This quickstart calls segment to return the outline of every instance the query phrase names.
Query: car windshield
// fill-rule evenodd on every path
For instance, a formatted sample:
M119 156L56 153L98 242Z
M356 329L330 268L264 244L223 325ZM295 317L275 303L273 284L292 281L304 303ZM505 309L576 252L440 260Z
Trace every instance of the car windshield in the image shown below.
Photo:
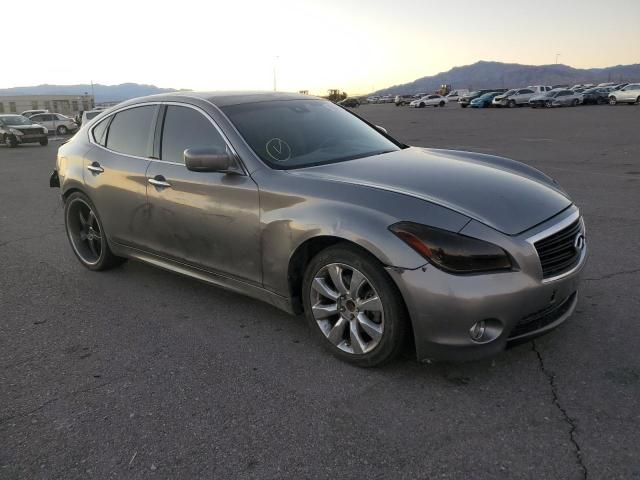
M97 111L93 112L88 112L84 115L86 115L86 120L91 119L95 117L101 113L103 112L101 111Z
M34 123L27 118L21 115L5 115L0 117L0 121L5 125L17 126L22 125L31 125Z
M506 96L510 95L515 94L517 90L511 89L513 90L509 90L503 94L502 95Z
M354 115L328 101L308 99L303 100L284 100L233 105L221 108L235 126L256 154L271 167L277 169L290 169L337 162L376 155L401 150L400 146Z

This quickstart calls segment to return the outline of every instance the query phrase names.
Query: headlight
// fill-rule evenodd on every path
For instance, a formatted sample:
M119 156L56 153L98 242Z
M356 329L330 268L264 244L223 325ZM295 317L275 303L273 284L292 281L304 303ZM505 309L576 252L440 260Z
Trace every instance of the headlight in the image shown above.
M22 132L18 130L13 128L9 128L9 132L15 135L23 135L23 132Z
M418 253L435 266L448 272L461 274L503 270L512 269L512 263L506 251L500 247L491 243L439 229L410 222L400 222L388 227L392 232Z

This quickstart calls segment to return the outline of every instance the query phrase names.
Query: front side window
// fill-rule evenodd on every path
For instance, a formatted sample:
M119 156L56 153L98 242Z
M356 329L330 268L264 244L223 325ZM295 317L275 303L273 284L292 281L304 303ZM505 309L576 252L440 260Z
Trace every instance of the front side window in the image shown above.
M106 147L117 152L140 157L147 157L150 151L152 124L153 126L157 107L155 106L142 106L127 109L117 113L111 121L106 140Z
M231 105L221 108L257 155L272 168L281 169L297 168L361 158L400 150L401 146L388 138L356 116L328 101L309 99L311 100L283 100Z
M188 107L175 106L169 105L166 111L164 122L161 146L161 160L184 164L184 151L189 148L206 147L224 153L226 148L225 141L211 122L203 114L196 110Z

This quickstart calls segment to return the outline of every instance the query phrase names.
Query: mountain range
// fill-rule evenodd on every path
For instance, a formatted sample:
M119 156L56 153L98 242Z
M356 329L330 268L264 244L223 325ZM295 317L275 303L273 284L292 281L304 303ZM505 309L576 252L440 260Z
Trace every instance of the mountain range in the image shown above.
M137 97L162 93L173 92L178 90L171 88L160 88L153 85L149 85L132 83L125 83L117 85L88 84L68 85L50 85L46 84L35 86L0 89L0 96L15 95L79 95L94 92L96 103L107 102L118 102Z
M426 76L405 84L401 84L378 90L375 94L411 94L419 92L429 92L437 90L442 84L450 84L454 88L482 89L487 88L514 88L532 85L570 85L586 83L592 83L634 81L640 81L640 64L622 65L603 68L579 69L562 64L540 65L526 65L488 61L480 61L470 65L452 68L451 70L431 76Z

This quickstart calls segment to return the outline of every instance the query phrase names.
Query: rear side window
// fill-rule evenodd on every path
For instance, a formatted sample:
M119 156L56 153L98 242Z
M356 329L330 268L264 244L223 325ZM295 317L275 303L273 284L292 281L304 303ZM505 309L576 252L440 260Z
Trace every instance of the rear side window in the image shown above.
M218 149L221 153L225 151L226 145L224 140L212 123L202 113L189 107L173 106L168 106L166 112L164 123L161 146L161 160L184 164L184 151L189 148L200 147L208 147Z
M102 146L106 146L106 136L107 128L112 117L110 117L103 120L96 125L93 129L93 137L95 142Z
M157 106L144 106L127 109L116 114L110 124L106 140L106 147L117 152L140 157L147 157L150 151L152 126L154 122Z

